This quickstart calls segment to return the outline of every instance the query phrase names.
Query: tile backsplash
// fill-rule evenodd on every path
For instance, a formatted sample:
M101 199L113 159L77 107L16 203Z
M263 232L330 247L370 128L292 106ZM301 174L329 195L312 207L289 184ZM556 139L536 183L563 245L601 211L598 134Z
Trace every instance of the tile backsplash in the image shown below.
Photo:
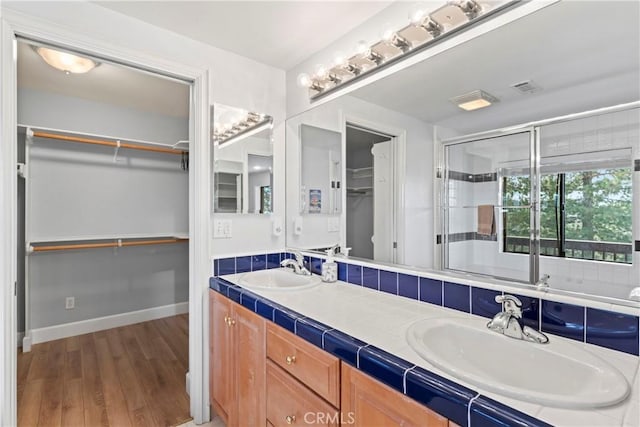
M639 316L522 295L512 293L522 301L523 319L525 324L543 332L620 351L634 355L640 355L640 342L639 335L640 321ZM488 318L492 317L502 308L495 301L495 295L503 294L501 291L430 277L428 273L412 274L394 271L390 269L361 265L357 262L338 262L338 279L356 286L362 286L382 292L429 303ZM293 257L289 252L272 253L214 259L213 264L213 275L218 276L280 267L281 260ZM305 264L314 274L320 274L323 258L305 256Z

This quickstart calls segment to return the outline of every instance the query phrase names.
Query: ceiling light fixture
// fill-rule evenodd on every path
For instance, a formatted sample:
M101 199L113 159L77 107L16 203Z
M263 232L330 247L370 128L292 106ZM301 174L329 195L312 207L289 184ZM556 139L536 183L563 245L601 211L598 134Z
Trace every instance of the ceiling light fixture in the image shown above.
M34 48L38 54L46 63L52 67L65 72L67 74L78 74L87 73L100 64L89 58L41 46L39 46Z
M409 25L395 31L386 23L379 41L372 44L362 41L357 44L354 55L347 57L341 54L337 55L332 67L316 66L316 72L313 76L303 73L298 76L298 85L308 89L310 100L315 100L336 90L366 75L378 71L384 67L425 49L445 37L521 2L517 0L499 0L480 4L477 0L454 0L429 13L422 7L415 8L409 12Z
M475 91L471 92L453 98L450 100L460 108L466 111L471 111L490 106L491 105L499 101L496 97L493 96L484 91L480 90Z

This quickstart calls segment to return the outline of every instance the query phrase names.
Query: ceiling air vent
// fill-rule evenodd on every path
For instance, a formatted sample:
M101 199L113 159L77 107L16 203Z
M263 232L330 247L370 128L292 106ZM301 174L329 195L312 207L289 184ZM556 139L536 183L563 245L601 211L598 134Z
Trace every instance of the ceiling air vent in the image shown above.
M537 92L541 90L542 88L534 82L531 80L527 80L529 81L525 81L514 84L510 86L522 94L529 94Z

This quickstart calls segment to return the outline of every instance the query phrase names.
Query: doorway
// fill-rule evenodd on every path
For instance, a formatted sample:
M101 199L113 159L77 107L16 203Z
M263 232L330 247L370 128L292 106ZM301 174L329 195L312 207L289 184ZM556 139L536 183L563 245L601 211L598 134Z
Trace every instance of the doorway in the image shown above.
M395 210L395 152L394 137L390 135L347 122L346 132L346 246L351 248L350 255L385 262L396 262Z

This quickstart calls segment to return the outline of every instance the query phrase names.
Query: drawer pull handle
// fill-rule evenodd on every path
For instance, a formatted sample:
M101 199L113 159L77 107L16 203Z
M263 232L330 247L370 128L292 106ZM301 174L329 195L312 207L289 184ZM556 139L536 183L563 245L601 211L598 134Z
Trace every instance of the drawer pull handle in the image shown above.
M294 423L296 419L295 415L289 415L285 417L286 423L290 425Z
M236 321L234 319L230 318L229 319L229 325L231 326L235 325Z
M296 357L294 356L286 356L286 363L287 365L291 365L295 363L296 361ZM295 416L294 419L295 421Z

